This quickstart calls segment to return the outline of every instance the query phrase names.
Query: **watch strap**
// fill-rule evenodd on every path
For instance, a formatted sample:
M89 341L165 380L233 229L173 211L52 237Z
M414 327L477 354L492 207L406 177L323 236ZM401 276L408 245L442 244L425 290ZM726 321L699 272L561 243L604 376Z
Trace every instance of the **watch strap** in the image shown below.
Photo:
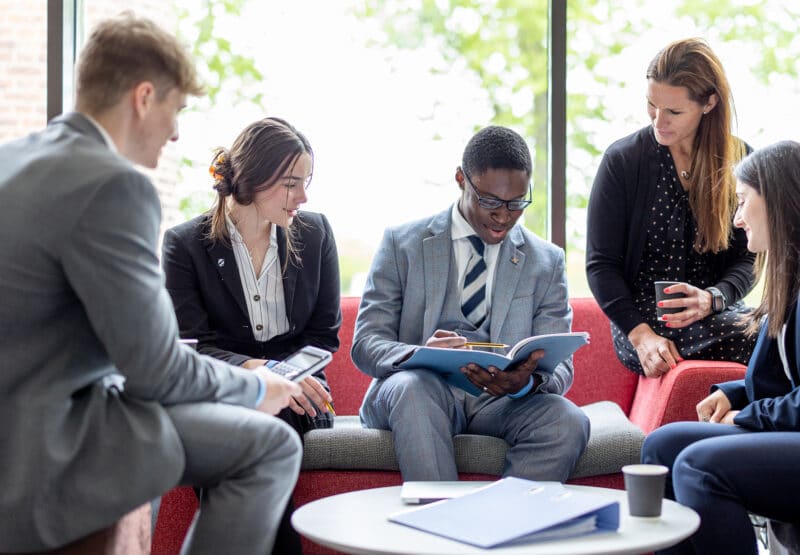
M716 287L709 287L705 289L705 290L712 294L711 295L712 309L713 313L718 314L724 311L726 307L727 303L724 295L721 290Z

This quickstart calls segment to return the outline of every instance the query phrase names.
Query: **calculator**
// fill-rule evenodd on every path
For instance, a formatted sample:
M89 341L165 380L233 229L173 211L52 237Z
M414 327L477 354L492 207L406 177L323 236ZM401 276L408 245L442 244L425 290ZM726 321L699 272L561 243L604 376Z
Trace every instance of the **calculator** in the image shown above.
M332 359L332 353L326 350L311 346L305 346L285 359L269 369L271 371L282 376L287 379L296 382L300 381L310 375L315 373L325 367Z

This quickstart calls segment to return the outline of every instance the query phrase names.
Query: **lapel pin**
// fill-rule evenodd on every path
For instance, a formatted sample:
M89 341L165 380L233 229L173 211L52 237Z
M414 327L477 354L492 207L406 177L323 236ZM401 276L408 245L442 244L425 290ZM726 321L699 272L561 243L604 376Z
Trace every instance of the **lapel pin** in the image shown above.
M511 260L512 264L516 265L517 263L518 265L519 259L515 256L511 258Z
M220 267L224 267L225 265L225 259L223 258L219 258L217 261L217 265Z

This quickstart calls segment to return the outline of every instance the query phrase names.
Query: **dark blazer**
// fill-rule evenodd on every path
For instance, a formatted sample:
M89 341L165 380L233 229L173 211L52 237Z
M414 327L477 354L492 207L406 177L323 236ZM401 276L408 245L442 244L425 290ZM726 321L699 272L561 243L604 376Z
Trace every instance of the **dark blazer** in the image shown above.
M800 331L797 324L800 308L800 304L796 304L791 311L787 324L785 347L791 379L787 377L780 358L777 339L769 338L766 333L766 319L762 326L759 337L751 357L744 380L738 380L713 386L722 390L731 402L733 410L740 409L739 413L734 419L735 424L752 430L767 431L800 431L800 369L797 364L800 359Z
M603 156L592 187L587 212L586 272L589 285L594 296L605 313L625 334L641 323L645 321L634 304L632 286L638 273L646 238L648 208L652 205L659 166L657 151L658 144L652 132L652 126L648 126L612 144ZM747 251L747 240L743 230L735 228L729 249L713 256L713 270L717 280L715 286L723 292L729 305L745 297L753 284L752 266L756 256Z
M160 495L178 483L186 465L184 445L165 406L206 401L254 406L260 388L256 375L197 353L176 341L179 331L159 266L157 245L160 225L160 201L149 179L106 145L98 129L84 116L75 112L54 119L46 129L0 147L0 329L0 552L25 552L52 549L110 525L132 509Z
M233 250L229 245L209 239L210 215L202 215L168 230L163 239L162 263L166 278L166 286L172 298L182 337L199 339L198 351L239 366L249 358L281 360L306 344L336 352L339 345L338 332L341 322L338 254L331 227L324 215L310 212L299 212L294 225L297 232L293 242L301 260L287 260L286 232L280 227L277 231L280 268L285 267L283 286L290 329L284 334L263 342L254 340Z

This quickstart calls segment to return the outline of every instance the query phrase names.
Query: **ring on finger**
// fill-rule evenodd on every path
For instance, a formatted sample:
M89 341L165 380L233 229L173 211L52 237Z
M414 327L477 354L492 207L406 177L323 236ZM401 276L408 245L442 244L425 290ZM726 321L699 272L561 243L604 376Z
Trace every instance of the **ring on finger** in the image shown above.
M484 392L488 392L488 388L487 386L483 386L483 388L482 388Z

